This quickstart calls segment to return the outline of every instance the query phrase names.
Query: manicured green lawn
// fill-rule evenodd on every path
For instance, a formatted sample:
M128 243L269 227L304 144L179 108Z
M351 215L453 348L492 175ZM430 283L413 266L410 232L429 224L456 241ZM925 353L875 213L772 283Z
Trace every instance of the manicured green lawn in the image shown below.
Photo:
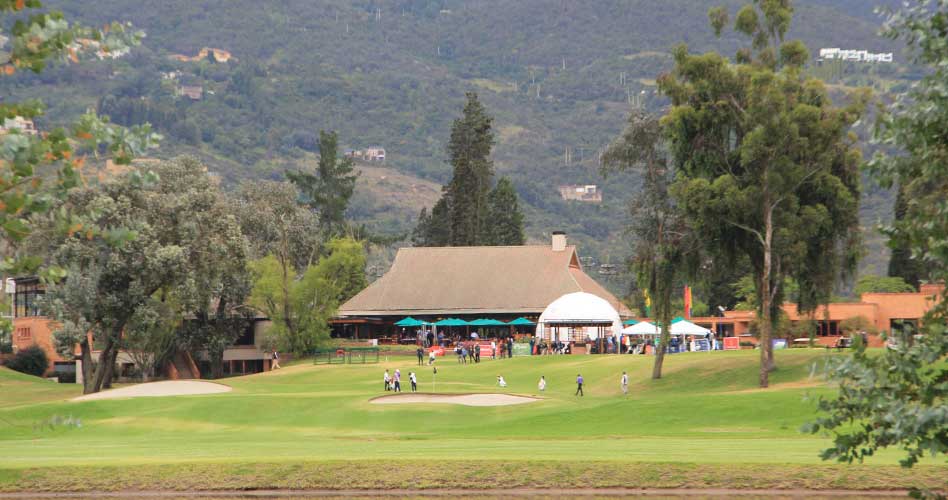
M27 474L33 474L33 484L43 487L43 470L67 466L148 468L199 469L255 470L253 464L328 464L348 461L393 464L460 464L465 462L571 464L579 462L611 462L627 466L671 463L739 472L755 466L794 468L802 478L809 464L822 464L817 455L829 439L800 434L798 428L813 415L816 397L833 393L817 378L810 377L812 366L831 354L820 350L778 351L778 370L772 376L772 389L756 390L757 352L745 351L671 355L666 362L666 378L650 381L651 356L605 356L528 357L459 366L453 356L439 360L436 385L431 367L417 367L412 359L357 366L295 364L280 371L225 380L234 392L219 395L128 399L76 403L61 400L79 392L77 387L44 385L0 369L0 450L0 490L10 489ZM549 384L541 402L507 407L471 407L437 404L409 405L373 405L368 400L382 394L382 371L400 368L406 390L408 371L417 369L422 392L507 392L534 396L540 375L545 375ZM874 470L910 478L883 464L895 464L899 454L887 451L856 470L871 476ZM55 416L80 418L82 427L35 426ZM618 380L624 369L631 375L631 394L622 398ZM577 372L586 377L586 397L573 396ZM944 463L930 462L936 469L919 469L937 477L948 477ZM494 384L501 373L509 385L503 391Z

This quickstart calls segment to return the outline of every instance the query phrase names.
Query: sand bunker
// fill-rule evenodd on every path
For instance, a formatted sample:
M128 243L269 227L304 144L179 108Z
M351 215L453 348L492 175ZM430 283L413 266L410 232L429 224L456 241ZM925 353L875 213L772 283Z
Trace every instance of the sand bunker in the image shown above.
M232 388L223 384L193 380L172 380L146 383L80 396L72 399L72 401L84 401L121 398L190 395L212 394L230 392Z
M455 404L470 406L503 406L530 403L541 399L531 397L503 394L488 393L482 394L432 394L405 393L376 397L369 402L376 404L401 404L424 403Z

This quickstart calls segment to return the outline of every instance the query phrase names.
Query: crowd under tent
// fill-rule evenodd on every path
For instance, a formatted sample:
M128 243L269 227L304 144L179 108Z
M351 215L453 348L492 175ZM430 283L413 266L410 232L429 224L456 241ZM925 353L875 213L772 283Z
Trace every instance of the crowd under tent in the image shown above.
M617 338L622 329L622 321L618 312L610 303L595 295L582 291L563 295L548 305L537 321L536 335L539 340L554 343L584 344L588 340L599 343L599 352L604 352L603 345L606 338Z

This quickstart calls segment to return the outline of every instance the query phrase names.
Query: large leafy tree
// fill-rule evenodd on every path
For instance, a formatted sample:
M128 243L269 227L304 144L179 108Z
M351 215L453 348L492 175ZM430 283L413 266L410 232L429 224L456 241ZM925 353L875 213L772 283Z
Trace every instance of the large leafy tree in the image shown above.
M175 233L168 235L167 239L188 242L184 249L187 254L187 277L170 289L186 319L182 325L185 335L184 343L193 350L207 355L210 361L212 377L219 378L222 374L223 351L244 331L252 312L244 307L252 285L250 272L247 265L249 249L231 202L210 178L205 167L194 159L185 158L172 162L164 162L153 171L162 179L154 191L165 211L178 215L187 214L187 220L179 224L168 224L166 228Z
M488 220L486 244L507 246L516 245L523 245L525 241L523 218L515 188L509 178L501 177L488 196Z
M346 227L345 214L349 201L353 194L358 174L353 174L353 160L347 157L340 159L338 155L338 138L336 132L319 131L319 149L320 155L316 170L312 173L303 171L287 172L287 176L300 190L304 202L317 213L320 226L325 236L332 237L342 234Z
M51 284L47 290L46 299L51 318L58 321L61 326L55 333L57 342L65 351L78 344L80 348L84 378L84 393L97 392L110 384L114 365L123 331L138 309L146 304L158 291L182 278L187 268L187 242L170 236L173 232L162 224L186 223L188 213L164 213L168 217L162 218L161 196L151 196L141 177L136 172L93 188L78 189L71 192L64 208L90 227L112 228L97 234L77 226L64 240L57 242L50 262L69 270L65 284ZM93 372L92 345L89 333L102 346Z
M834 446L823 451L822 458L850 462L872 456L880 448L899 447L907 454L900 464L910 467L926 454L944 457L948 452L948 302L943 291L932 298L934 305L924 317L919 339L903 331L895 349L886 349L881 355L871 354L862 348L830 365L831 378L840 385L836 398L821 400L819 407L825 414L807 427L812 432L826 430L834 435ZM948 107L944 96L948 94L948 3L944 0L920 0L889 16L883 31L890 38L904 40L914 51L916 62L927 66L931 71L877 120L876 140L904 152L897 155L877 154L869 164L869 172L884 186L899 185L910 194L905 213L886 231L892 237L908 243L913 258L925 264L932 278L945 282L948 278Z
M603 165L606 172L613 170L636 170L642 175L642 193L630 203L631 223L629 229L634 238L633 266L637 275L637 285L646 287L651 302L651 313L662 327L660 340L653 366L652 379L661 379L665 353L670 341L670 326L674 313L673 293L679 281L686 273L689 256L696 251L691 233L679 208L668 192L674 177L674 169L669 158L663 129L657 118L640 111L631 113L626 130L603 154Z
M304 268L316 260L320 239L320 228L316 216L309 210L298 203L298 191L292 183L271 181L244 181L238 188L232 200L234 212L237 216L242 232L248 239L250 254L253 259L258 259L271 254L277 258L282 268ZM292 279L292 271L287 275Z
M146 177L135 171L98 186L74 190L62 208L78 222L70 228L66 239L57 239L57 231L48 231L52 236L51 262L70 271L64 283L50 285L47 295L52 317L65 325L57 333L57 341L67 350L76 344L80 346L84 371L93 367L88 331L101 349L93 376L84 379L86 392L95 392L110 384L115 360L123 341L132 341L139 345L160 345L164 342L147 336L164 336L167 325L162 319L172 302L175 317L186 316L214 362L241 328L226 322L249 291L249 275L246 269L246 243L235 217L203 166L195 160L185 158L152 166ZM106 228L99 232L87 230L85 226Z
M43 214L70 189L81 183L81 172L88 156L107 152L120 164L129 163L132 158L154 144L158 137L148 125L126 129L111 124L93 113L84 114L69 130L62 128L36 134L27 133L19 124L43 115L44 107L40 101L18 102L4 99L0 104L0 125L9 130L0 136L0 234L7 243L22 240L32 231L31 217L36 214ZM81 59L124 50L137 43L143 34L129 30L127 25L115 23L101 30L70 24L60 12L45 12L39 0L0 0L0 32L10 36L0 36L0 79L24 70L40 73L51 61L77 62ZM15 260L12 251L5 251L0 267L10 272L22 272L39 266L40 258L20 252Z
M309 294L299 291L298 279L317 259L320 240L319 224L313 212L297 203L297 191L293 183L265 181L242 183L232 203L241 227L249 242L253 280L250 302L275 322L277 335L288 340L285 344L291 351L302 353L311 347L319 336L307 317L299 312L296 296ZM321 295L319 304L322 309L327 309L323 300L328 298ZM310 279L309 283L312 287L318 285Z
M758 301L761 352L760 387L767 387L774 364L771 337L784 295L784 277L794 277L800 287L797 306L806 312L829 300L833 285L843 272L854 270L858 247L859 152L849 128L860 117L868 97L866 92L854 93L845 107L833 107L823 83L805 76L801 69L808 56L800 41L783 41L793 15L789 0L758 0L741 8L735 19L735 30L752 38L752 47L739 50L734 63L715 53L691 54L684 45L674 49L675 69L659 79L659 89L671 98L672 106L664 120L678 177L671 190L717 265L733 265L746 257L752 268ZM711 9L711 22L718 34L728 22L725 9Z
M256 277L250 300L252 305L265 313L272 320L271 335L282 348L298 355L309 354L327 340L329 335L329 320L336 311L338 305L357 293L366 286L364 267L366 259L363 245L350 237L330 240L326 246L328 252L316 263L298 271L299 278L286 283L282 280L283 272L279 259L272 254L252 262L251 267Z

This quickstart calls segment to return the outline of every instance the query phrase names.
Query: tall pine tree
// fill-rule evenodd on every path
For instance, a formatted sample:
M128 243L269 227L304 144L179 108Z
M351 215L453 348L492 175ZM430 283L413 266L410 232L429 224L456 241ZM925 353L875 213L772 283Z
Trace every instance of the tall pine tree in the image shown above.
M487 232L488 196L492 184L493 164L489 157L493 143L492 120L479 100L476 93L469 92L462 116L454 121L452 128L448 150L453 170L453 176L450 182L444 189L444 193L447 198L451 231L450 242L451 246L475 246L485 244Z
M512 182L506 177L501 177L488 197L488 233L487 244L500 246L524 245L525 239L523 221L523 215L520 210L517 195Z
M320 157L315 173L299 171L295 172L287 172L287 178L296 185L307 205L317 213L321 229L328 238L342 234L346 226L345 212L353 192L358 174L353 173L353 162L351 158L339 159L337 155L338 138L336 132L328 132L320 131L319 143Z
M462 116L454 121L448 149L453 170L452 180L443 188L443 195L430 211L422 210L412 236L413 246L469 246L492 245L524 245L523 215L520 210L516 192L508 178L501 179L492 191L493 165L489 157L493 143L492 120L478 99L476 93L469 92Z

